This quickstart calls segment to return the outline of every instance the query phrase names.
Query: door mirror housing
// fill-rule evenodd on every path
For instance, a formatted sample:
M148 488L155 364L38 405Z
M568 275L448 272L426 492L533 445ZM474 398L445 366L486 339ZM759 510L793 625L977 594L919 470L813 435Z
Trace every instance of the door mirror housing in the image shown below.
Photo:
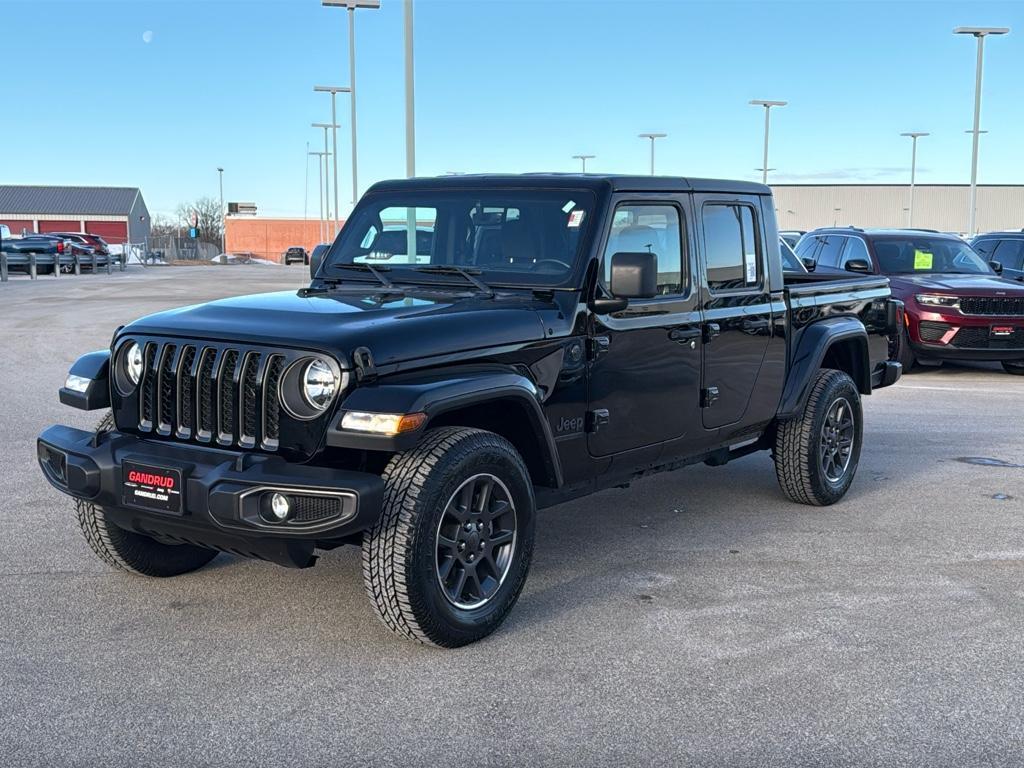
M622 299L632 299L651 298L657 296L657 255L649 252L616 252L611 259L611 272L610 289L613 296Z
M871 273L871 264L865 259L854 258L847 261L845 265L845 270L851 272L866 274Z
M997 275L1003 275L1003 267L1002 263L998 261L993 260L988 263Z
M802 257L801 261L805 268L810 272L814 272L816 268L816 262L812 259L808 257Z

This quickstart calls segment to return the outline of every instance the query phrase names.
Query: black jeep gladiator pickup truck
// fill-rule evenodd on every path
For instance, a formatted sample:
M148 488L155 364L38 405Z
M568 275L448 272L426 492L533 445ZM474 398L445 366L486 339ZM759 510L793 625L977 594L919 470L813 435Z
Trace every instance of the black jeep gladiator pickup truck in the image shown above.
M95 554L114 567L149 576L173 576L200 568L222 551L300 568L314 564L316 550L361 544L366 591L383 622L400 636L451 648L492 633L517 600L530 564L538 509L661 471L701 462L716 466L755 451L771 450L782 491L795 502L824 505L841 499L854 479L862 443L861 397L898 379L901 366L887 360L887 338L902 317L883 276L835 280L783 271L770 189L754 183L698 179L580 175L480 175L384 182L368 190L328 251L313 263L309 288L218 301L150 315L117 330L108 349L84 355L73 365L59 399L71 407L108 412L95 432L53 425L38 438L38 463L49 482L75 499L80 526Z

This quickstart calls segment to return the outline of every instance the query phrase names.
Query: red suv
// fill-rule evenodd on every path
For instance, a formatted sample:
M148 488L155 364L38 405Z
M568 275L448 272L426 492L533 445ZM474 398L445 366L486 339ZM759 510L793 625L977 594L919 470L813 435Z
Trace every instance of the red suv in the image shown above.
M999 277L1003 267L996 262L987 262L958 236L923 230L870 230L848 227L819 229L805 234L795 251L813 272L882 274L890 277L892 295L905 303L905 328L893 345L892 354L908 372L917 361L938 363L944 360L975 360L1000 361L1007 372L1024 376L1024 284Z

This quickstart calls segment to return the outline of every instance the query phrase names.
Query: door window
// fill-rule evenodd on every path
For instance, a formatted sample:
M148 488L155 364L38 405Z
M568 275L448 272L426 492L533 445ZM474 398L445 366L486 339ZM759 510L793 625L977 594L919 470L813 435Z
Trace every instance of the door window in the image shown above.
M1000 241L994 250L991 259L1000 262L1004 268L1016 271L1024 270L1024 240L1007 239Z
M749 206L738 204L716 204L705 204L702 212L708 284L711 291L726 291L749 288L759 284L761 277L761 246L757 235L758 229L753 209Z
M658 266L657 286L659 295L682 295L685 282L682 268L681 225L679 211L674 205L662 204L628 204L617 207L613 218L612 226L604 256L604 285L610 285L612 255L621 252L656 253Z
M822 237L823 245L818 255L816 265L822 267L838 268L840 264L840 256L845 238L840 236L831 235Z
M856 237L847 238L846 246L843 252L840 266L844 268L849 261L857 259L865 261L870 265L871 261L864 241Z
M971 244L976 251L987 260L995 258L992 254L1002 241L995 239L978 240Z

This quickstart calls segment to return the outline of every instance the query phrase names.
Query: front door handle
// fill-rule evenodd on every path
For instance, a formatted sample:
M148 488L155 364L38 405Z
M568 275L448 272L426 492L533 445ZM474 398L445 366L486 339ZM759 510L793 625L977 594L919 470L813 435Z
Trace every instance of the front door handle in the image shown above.
M669 333L669 339L677 343L684 344L690 341L696 340L701 338L702 334L701 330L696 328L673 328Z

